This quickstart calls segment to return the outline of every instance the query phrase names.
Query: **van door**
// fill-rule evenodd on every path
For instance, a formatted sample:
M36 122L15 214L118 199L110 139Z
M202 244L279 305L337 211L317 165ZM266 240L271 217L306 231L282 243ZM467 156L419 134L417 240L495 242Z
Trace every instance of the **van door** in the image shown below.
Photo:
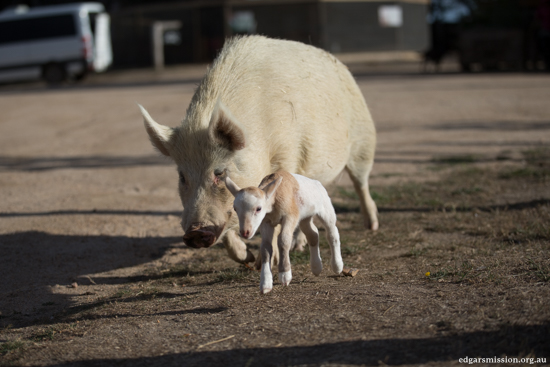
M106 70L112 63L112 54L110 30L110 16L106 13L99 13L95 18L95 25L91 25L95 28L94 41L94 59L93 64L95 72L101 72Z

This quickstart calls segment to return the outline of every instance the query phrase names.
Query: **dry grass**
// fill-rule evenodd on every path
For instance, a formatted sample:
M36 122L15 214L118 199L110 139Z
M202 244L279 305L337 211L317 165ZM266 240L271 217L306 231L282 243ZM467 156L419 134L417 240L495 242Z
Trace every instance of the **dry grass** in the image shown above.
M98 365L139 365L164 364L253 366L307 365L440 364L455 363L461 357L490 356L549 357L550 239L550 198L548 194L548 150L524 151L525 163L515 163L504 160L486 167L473 160L434 160L432 164L441 165L439 180L420 184L406 181L389 186L373 188L380 212L382 227L375 233L363 230L356 197L348 188L335 189L344 264L361 269L355 278L331 275L326 269L319 278L309 273L309 251L291 253L294 279L287 289L276 284L273 292L265 296L258 295L259 274L227 259L221 246L194 254L181 264L153 267L139 275L122 279L110 286L98 280L73 298L70 307L59 307L53 302L42 306L56 309L50 318L36 318L32 322L17 314L1 315L5 338L0 345L2 364L24 365L42 361L52 364L83 366L94 361ZM322 256L326 265L329 254L327 245L322 242ZM87 350L86 345L90 338L95 340L96 350ZM188 251L181 246L171 251Z

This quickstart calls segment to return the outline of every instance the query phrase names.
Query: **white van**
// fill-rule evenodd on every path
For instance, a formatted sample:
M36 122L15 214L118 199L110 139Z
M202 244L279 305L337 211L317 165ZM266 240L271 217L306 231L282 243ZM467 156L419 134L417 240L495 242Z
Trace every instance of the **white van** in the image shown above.
M52 84L60 83L68 78L80 80L90 71L97 72L105 71L112 64L112 55L110 33L110 19L101 3L74 3L74 4L34 7L20 6L0 12L0 82L37 79L42 78Z

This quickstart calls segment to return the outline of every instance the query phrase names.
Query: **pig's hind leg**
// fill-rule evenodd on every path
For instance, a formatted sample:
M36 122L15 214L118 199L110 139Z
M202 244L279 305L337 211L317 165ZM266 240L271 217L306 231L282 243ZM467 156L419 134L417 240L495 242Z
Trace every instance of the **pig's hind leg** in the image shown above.
M292 250L301 252L304 251L304 248L307 243L307 240L304 234L300 229L299 226L295 229L293 236L292 244L291 249Z
M331 257L330 266L332 271L336 274L340 274L343 269L343 262L341 254L341 250L339 233L336 224L336 215L329 197L327 195L323 203L323 210L317 214L318 219L320 220L326 231L326 234L331 253Z
M376 205L370 194L368 181L370 173L372 169L373 163L373 159L365 159L365 155L360 154L352 157L346 166L346 169L354 185L354 187L360 199L360 203L361 211L364 217L364 223L365 227L373 230L377 230L379 226L378 217L378 213Z

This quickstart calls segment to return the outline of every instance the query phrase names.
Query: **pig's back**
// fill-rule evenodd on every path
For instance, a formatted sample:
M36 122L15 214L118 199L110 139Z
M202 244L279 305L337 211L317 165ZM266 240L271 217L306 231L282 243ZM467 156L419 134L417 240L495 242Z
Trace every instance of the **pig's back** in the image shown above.
M293 173L298 173L326 183L334 179L347 164L352 140L374 135L373 123L363 98L353 78L345 66L333 56L323 50L297 42L269 39L259 35L234 39L227 42L199 89L204 88L203 99L213 106L218 97L231 110L233 114L247 129L247 148L240 153L245 160L248 156L260 165L265 172L272 172L281 168Z

